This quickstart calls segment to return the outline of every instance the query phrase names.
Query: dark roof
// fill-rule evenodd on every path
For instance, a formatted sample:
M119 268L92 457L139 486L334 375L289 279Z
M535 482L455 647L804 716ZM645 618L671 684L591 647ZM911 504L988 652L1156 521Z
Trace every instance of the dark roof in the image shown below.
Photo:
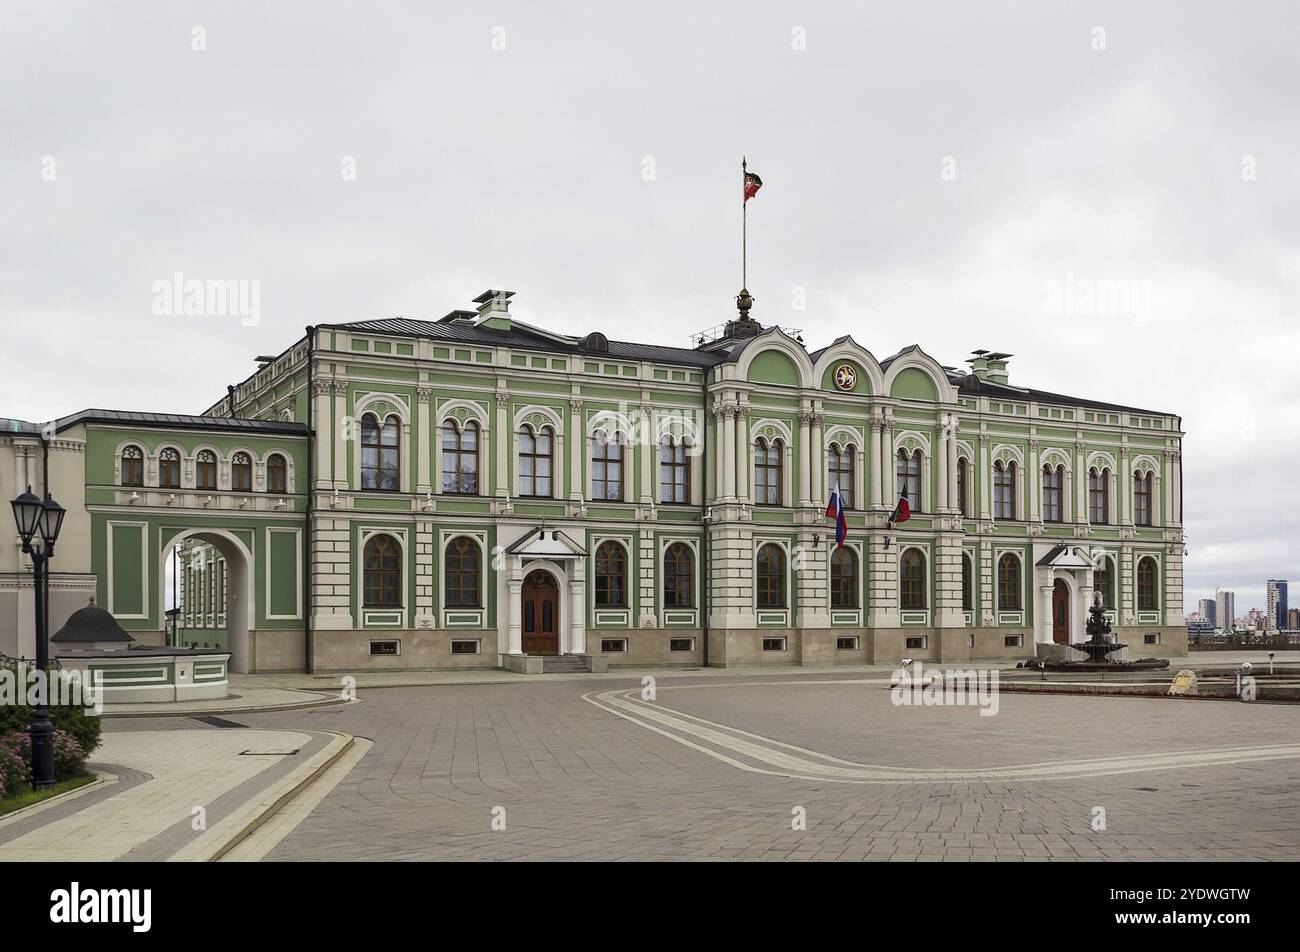
M85 643L132 643L135 639L124 630L109 612L97 606L92 598L87 606L73 613L62 628L51 637L51 641L64 644Z
M515 320L509 330L461 321L443 322L404 318L388 318L320 326L367 332L433 339L465 344L530 349L559 354L591 354L597 357L607 356L614 359L657 362L701 368L708 368L725 361L725 355L692 349L609 340L609 351L587 351L580 346L580 338L540 333Z
M171 428L284 434L306 436L306 427L303 423L288 421L273 421L236 418L96 409L88 409L56 420L56 432L61 432L73 426L85 423L104 423L149 428ZM40 425L33 425L33 432L39 432Z
M1074 405L1104 410L1122 411L1164 416L1177 416L1167 412L1134 407L1070 396L1042 390L1016 387L983 379L973 374L955 374L948 379L963 393L983 395L1062 405Z

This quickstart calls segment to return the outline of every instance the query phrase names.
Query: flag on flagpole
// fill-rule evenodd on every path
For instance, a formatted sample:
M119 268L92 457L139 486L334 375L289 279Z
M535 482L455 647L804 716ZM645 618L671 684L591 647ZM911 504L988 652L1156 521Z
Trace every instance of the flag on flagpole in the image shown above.
M746 203L750 198L754 197L762 186L762 180L758 175L746 171L744 175L743 200L742 204Z
M844 509L838 487L833 487L829 503L826 510L826 516L835 520L835 539L837 548L842 547L847 536L847 522Z
M910 519L911 513L909 502L905 488L900 490L899 498L895 508L888 519L891 526Z

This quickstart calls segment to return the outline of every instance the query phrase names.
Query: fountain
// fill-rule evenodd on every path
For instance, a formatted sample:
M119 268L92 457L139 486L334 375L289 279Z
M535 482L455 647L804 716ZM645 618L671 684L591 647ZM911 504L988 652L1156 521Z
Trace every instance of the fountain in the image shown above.
M1087 660L1059 659L1044 659L1041 663L1042 668L1054 670L1088 671L1092 672L1152 670L1168 668L1169 664L1167 659L1144 658L1133 661L1114 660L1109 656L1128 647L1116 641L1111 628L1105 617L1101 593L1095 592L1085 628L1089 640L1071 644L1070 648L1083 652Z

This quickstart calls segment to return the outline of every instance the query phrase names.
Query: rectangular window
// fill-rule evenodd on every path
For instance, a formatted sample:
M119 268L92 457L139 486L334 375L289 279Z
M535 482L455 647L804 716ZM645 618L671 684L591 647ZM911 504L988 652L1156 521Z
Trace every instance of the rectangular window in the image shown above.
M916 636L906 638L905 644L907 649L925 649L927 640L925 636Z
M1004 637L1004 647L1023 647L1023 635L1008 635Z
M693 651L695 638L672 638L670 641L670 651Z
M451 654L478 654L480 650L480 644L479 640L461 639L451 641Z
M1144 634L1144 645L1156 645L1160 643L1160 634L1149 632Z
M783 637L771 637L769 638L764 638L762 642L762 650L767 651L786 651L787 640Z
M857 636L841 636L836 638L836 650L856 650L859 644L859 640Z
M619 638L606 638L601 640L601 648L602 652L611 653L623 653L627 651L627 639Z
M621 434L616 433L612 440L602 431L598 431L592 439L592 500L619 501L623 500L623 446Z
M1152 526L1152 473L1148 472L1144 475L1134 476L1134 521L1137 526Z
M1089 474L1089 522L1094 525L1105 525L1109 523L1109 471L1104 470L1100 473L1092 469Z
M394 640L386 640L384 641L371 641L369 654L373 656L378 655L396 655L400 654L400 641Z
M1045 466L1042 477L1043 520L1047 522L1063 522L1062 499L1063 467L1055 467Z
M1002 463L995 464L993 484L994 492L994 518L1000 520L1015 520L1015 466L1014 462Z
M660 503L689 503L689 465L688 446L684 439L677 441L671 437L665 436L660 444Z

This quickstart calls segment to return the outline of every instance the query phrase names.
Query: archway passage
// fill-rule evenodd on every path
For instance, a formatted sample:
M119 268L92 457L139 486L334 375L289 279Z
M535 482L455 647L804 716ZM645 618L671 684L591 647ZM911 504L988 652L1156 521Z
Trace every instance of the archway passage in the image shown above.
M192 529L178 533L164 546L160 563L160 574L164 574L173 547L188 541L205 543L221 556L219 561L206 558L189 564L182 573L181 590L183 605L177 624L187 615L192 618L203 618L204 628L177 627L176 640L177 645L206 644L210 636L224 633L225 649L231 652L229 671L233 673L248 673L251 668L250 631L253 626L252 556L236 535L225 530ZM215 631L207 625L210 618L217 626L224 615L224 632ZM160 581L158 590L160 599L165 598L165 585ZM220 647L220 639L212 637L213 644Z
M1069 638L1070 598L1069 589L1064 580L1057 578L1054 583L1052 598L1052 610L1053 642L1059 644L1069 644Z
M542 570L533 570L525 579L521 590L522 608L522 648L525 654L554 655L559 654L559 590L555 577L549 572Z

